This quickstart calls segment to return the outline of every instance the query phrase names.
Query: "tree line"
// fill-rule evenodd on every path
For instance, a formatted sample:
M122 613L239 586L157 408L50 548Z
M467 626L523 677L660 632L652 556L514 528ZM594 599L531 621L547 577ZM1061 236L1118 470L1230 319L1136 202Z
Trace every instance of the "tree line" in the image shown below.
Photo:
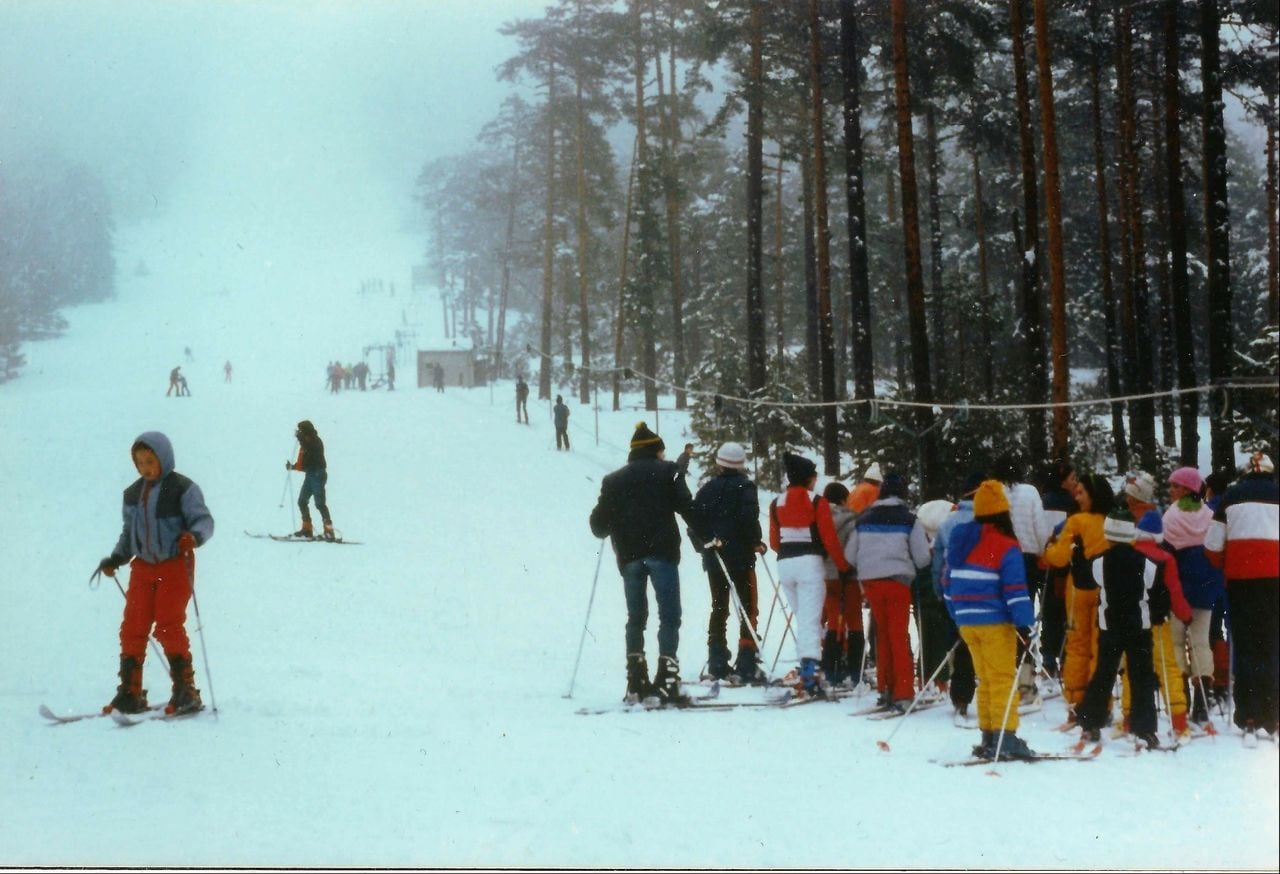
M539 397L550 397L553 380L573 384L584 404L593 389L612 393L615 410L628 374L640 380L649 410L665 384L705 438L749 436L757 458L776 458L783 446L820 446L827 475L839 474L843 446L857 465L873 455L916 467L925 489L938 490L966 468L1014 447L1036 462L1056 457L1156 471L1199 458L1198 417L1209 414L1213 467L1233 468L1233 440L1275 446L1276 393L1220 390L1112 403L1109 422L1087 407L984 411L833 404L839 400L898 399L931 404L1024 404L1138 395L1275 375L1277 306L1277 4L1272 0L723 0L558 0L542 16L505 25L517 49L497 73L514 91L470 151L426 164L416 191L430 219L430 255L451 321L489 350L498 372L537 367ZM1244 111L1239 131L1226 124L1227 103ZM752 398L824 406L763 405Z
M59 309L72 304L106 300L114 295L115 262L113 252L114 223L109 195L101 179L84 167L47 156L37 160L0 163L0 384L17 376L25 360L20 346L27 341L55 336L67 327Z

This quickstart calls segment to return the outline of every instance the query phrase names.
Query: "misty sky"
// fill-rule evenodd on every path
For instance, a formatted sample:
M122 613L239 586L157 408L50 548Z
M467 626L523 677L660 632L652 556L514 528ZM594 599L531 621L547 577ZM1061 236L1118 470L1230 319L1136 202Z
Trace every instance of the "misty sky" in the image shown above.
M503 21L540 16L545 0L272 0L0 0L0 160L51 151L94 167L112 186L121 219L158 217L176 212L233 213L252 226L292 216L303 222L344 214L411 212L410 188L424 160L467 149L483 124L494 115L511 86L495 81L494 67L512 54L515 45L496 32Z

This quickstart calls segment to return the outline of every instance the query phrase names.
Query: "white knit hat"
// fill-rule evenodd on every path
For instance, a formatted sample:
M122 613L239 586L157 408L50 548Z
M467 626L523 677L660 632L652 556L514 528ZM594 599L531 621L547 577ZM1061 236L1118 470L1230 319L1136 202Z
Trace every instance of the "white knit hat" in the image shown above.
M863 479L879 483L883 482L883 476L878 462L873 462L867 469L863 476Z
M1274 473L1275 468L1271 458L1261 451L1257 451L1251 455L1245 466L1246 473Z
M738 470L744 470L746 465L746 456L745 449L739 444L735 442L725 442L718 451L715 460L716 464L722 468Z
M1144 472L1130 473L1126 478L1124 489L1125 493L1140 502L1150 504L1155 502L1156 482L1152 476Z

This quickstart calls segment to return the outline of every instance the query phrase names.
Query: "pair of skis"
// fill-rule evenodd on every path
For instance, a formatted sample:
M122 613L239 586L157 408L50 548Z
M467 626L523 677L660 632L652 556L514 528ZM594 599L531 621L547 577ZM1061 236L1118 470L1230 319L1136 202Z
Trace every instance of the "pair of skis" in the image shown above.
M131 727L149 721L168 721L189 718L203 712L203 708L198 710L170 713L166 711L166 705L155 705L137 713L127 714L117 710L99 711L66 715L57 714L46 705L42 704L39 709L40 715L55 725L62 725L92 719L110 717L118 726Z
M338 536L333 539L327 539L323 537L303 537L291 535L278 535L267 533L255 533L244 530L245 535L257 539L269 539L277 542L294 543L324 543L338 545L363 545L361 541L351 541Z

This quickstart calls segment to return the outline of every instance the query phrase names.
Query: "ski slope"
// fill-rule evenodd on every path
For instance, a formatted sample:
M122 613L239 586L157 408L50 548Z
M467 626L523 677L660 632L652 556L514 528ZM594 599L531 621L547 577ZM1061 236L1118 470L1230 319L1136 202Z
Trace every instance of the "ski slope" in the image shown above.
M29 347L27 372L0 390L0 554L5 560L0 685L0 864L24 866L569 866L1273 868L1280 864L1277 750L1246 750L1230 733L1169 753L1125 758L1114 741L1096 761L1000 765L997 779L981 768L943 768L929 760L965 758L977 734L953 727L948 706L920 713L901 723L849 718L859 702L822 703L794 709L577 715L577 708L615 703L623 691L625 607L611 551L604 555L572 700L568 691L601 546L586 526L603 474L621 464L638 412L601 413L597 447L592 411L571 401L573 452L556 453L547 404L531 404L532 426L514 424L512 384L440 394L413 386L413 363L401 360L397 391L325 393L323 366L396 329L401 302L361 303L350 283L277 269L271 290L251 287L255 264L204 297L181 285L181 265L150 256L151 276L123 279L119 301L71 310L65 337ZM87 577L119 535L120 492L136 477L128 455L133 437L152 428L171 436L179 469L201 485L218 528L198 554L197 589L208 661L189 611L198 685L214 714L123 729L103 719L52 727L36 714L42 702L59 711L93 709L111 699L122 598L109 579L93 591ZM337 529L362 546L275 543L242 533L292 531L299 475L285 475L296 421L314 421L329 456L329 502ZM695 677L705 657L706 582L691 548L681 562L684 616L680 652L685 678ZM1021 733L1037 751L1061 751L1070 739L1051 730L1064 716L1060 699L1024 718ZM657 426L673 457L685 440L686 417L663 411ZM378 263L407 286L409 244L395 244ZM167 371L182 363L193 397L166 398ZM151 655L146 674L152 701L167 699L168 680ZM119 263L129 269L145 246L133 239ZM235 365L234 382L221 381L226 359ZM897 728L889 754L875 744ZM647 635L654 662L656 616Z

